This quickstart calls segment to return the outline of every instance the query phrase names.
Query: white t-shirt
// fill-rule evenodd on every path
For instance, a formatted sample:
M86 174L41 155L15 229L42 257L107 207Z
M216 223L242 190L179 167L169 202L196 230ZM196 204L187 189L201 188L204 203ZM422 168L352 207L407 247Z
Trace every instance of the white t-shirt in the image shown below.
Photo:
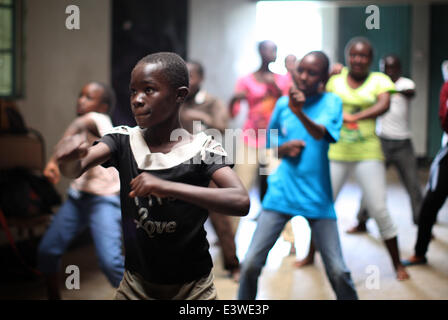
M399 93L395 93L391 95L390 108L385 114L377 118L376 131L377 135L381 138L403 140L411 137L411 132L409 128L410 104L410 99ZM415 89L415 84L411 79L400 77L395 83L396 91Z

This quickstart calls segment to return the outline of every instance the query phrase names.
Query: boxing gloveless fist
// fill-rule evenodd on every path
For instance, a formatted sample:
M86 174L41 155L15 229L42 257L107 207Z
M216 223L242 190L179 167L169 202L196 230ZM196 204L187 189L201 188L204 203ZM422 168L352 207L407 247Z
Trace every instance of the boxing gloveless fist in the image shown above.
M296 114L302 111L302 108L305 103L306 99L305 94L294 86L292 86L289 91L289 106L292 112Z
M67 162L75 160L81 159L86 156L89 147L89 143L87 141L87 137L85 133L80 133L82 134L78 134L64 138L60 141L56 147L55 154L56 159L59 163L63 162Z
M49 161L46 166L43 173L44 175L51 183L56 184L60 181L60 171L56 162L52 161Z
M279 147L278 151L279 155L283 156L292 157L292 158L297 157L305 146L305 142L302 140L290 140Z

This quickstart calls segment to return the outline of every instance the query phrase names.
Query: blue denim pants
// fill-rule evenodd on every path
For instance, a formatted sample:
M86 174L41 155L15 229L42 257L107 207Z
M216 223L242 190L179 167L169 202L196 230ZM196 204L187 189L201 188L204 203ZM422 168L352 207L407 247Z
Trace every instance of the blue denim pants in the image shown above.
M38 269L45 274L55 273L60 271L60 267L61 257L75 237L86 228L90 227L91 234L93 239L100 267L114 288L118 287L124 273L124 259L122 251L121 214L119 195L107 196L99 196L87 193L69 189L68 199L64 203L54 217L52 222L43 237L39 245L38 252Z
M258 219L256 229L247 253L242 265L238 295L238 300L251 300L255 299L257 293L258 279L262 269L266 262L269 252L274 245L282 231L285 225L293 216L271 211L263 210ZM312 231L313 241L320 253L326 270L327 276L336 295L337 299L358 299L357 294L349 271L344 262L339 237L336 220L330 219L308 219Z

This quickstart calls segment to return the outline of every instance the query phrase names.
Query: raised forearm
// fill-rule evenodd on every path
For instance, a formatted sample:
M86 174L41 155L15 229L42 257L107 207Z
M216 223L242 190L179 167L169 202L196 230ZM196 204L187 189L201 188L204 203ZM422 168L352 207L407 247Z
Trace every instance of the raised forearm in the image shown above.
M213 121L212 128L214 128L222 132L226 129L227 129L229 118L229 114L228 110L224 105L219 102L219 103L215 104L212 114L213 116Z
M401 90L399 93L405 96L405 97L409 99L414 98L416 93L415 90L411 89L406 89L408 90Z
M377 103L376 103L370 107L353 115L355 121L357 121L367 119L374 119L388 111L390 104L390 97L389 93L384 93L379 96L378 95Z
M386 106L382 104L375 104L375 105L369 108L354 114L353 115L356 121L368 119L374 119L388 111L389 107L389 105Z
M55 156L62 174L67 177L72 178L76 178L82 175L86 171L94 166L102 164L110 158L110 149L106 144L101 142L94 146L88 148L88 143L83 142L79 135L76 135L62 140L58 145L56 149Z
M323 138L325 136L326 130L324 126L316 123L309 118L303 111L300 111L296 113L296 115L302 123L308 132L314 139L319 140Z
M60 171L65 177L74 179L79 177L82 173L82 169L81 160L74 160L72 161L59 163L59 169Z
M216 188L202 187L173 182L168 182L164 188L165 190L165 194L171 197L195 204L196 205L209 210L223 214L234 216L246 216L249 210L250 202L246 192L237 187L221 188Z
M184 117L186 121L191 122L195 121L199 121L203 123L207 126L209 127L211 126L213 122L213 118L209 115L206 113L202 111L193 109L189 109L184 111Z

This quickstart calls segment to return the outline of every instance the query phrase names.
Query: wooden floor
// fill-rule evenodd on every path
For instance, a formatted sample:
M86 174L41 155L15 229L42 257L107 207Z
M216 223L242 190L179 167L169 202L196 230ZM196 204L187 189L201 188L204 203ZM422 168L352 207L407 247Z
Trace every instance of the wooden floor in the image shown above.
M429 265L407 268L412 279L402 282L397 281L388 255L373 220L368 222L369 233L360 235L348 235L344 231L353 225L360 198L360 190L353 182L349 182L344 187L336 203L339 229L345 261L351 271L360 299L384 299L388 300L401 299L448 299L448 206L445 204L438 217L438 221L433 231L435 238L431 244L427 257L429 261ZM335 298L324 272L322 263L318 254L314 264L297 270L293 265L294 259L304 257L309 241L309 229L306 221L299 217L293 220L293 227L296 239L297 256L289 256L290 244L280 238L270 253L265 267L259 280L258 299L287 300L307 299L312 300L330 300ZM73 264L79 266L81 279L80 290L62 290L63 299L83 300L112 299L114 291L98 267L93 246L88 244L71 250L63 257L62 266ZM388 207L399 229L399 244L403 258L412 254L416 236L416 228L411 222L410 204L406 193L397 180L394 172L388 170ZM45 299L45 290L41 280L22 281L0 284L0 299ZM222 268L219 247L212 246L211 251L215 264L214 272L216 285L220 299L235 299L238 285L229 278ZM254 201L253 208L249 216L242 219L236 236L238 257L243 260L256 224L253 219L256 206ZM215 242L214 231L207 225L210 243ZM422 187L426 179L426 172L421 172ZM60 287L64 287L65 280L62 276Z

